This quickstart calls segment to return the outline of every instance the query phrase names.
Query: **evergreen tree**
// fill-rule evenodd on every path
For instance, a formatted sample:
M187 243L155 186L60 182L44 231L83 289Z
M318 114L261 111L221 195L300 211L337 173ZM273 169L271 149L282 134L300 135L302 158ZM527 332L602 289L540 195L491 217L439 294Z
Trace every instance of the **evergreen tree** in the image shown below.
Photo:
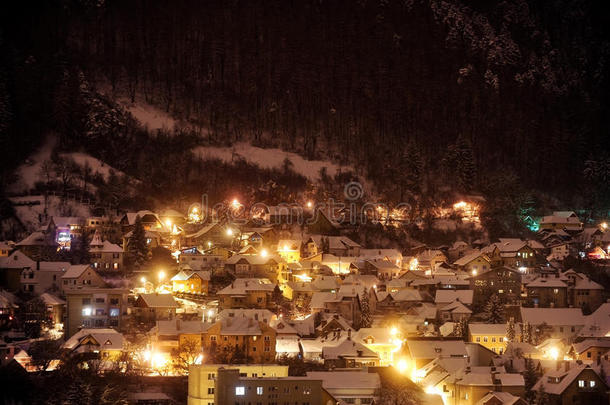
M146 236L144 228L142 224L141 219L138 214L138 216L136 216L134 228L128 246L128 250L133 261L134 266L138 268L146 262L148 258L148 245L146 240Z
M462 338L463 340L467 340L468 336L468 322L465 318L461 318L458 322L454 323L453 336Z
M496 294L492 294L487 303L483 312L484 318L488 323L499 324L503 322L503 315L504 309L502 304L500 300Z
M472 147L469 141L464 136L459 136L456 147L458 156L458 164L457 169L459 178L458 178L461 189L464 192L470 192L474 186L476 181L476 167Z
M360 305L361 313L360 320L359 324L360 328L367 328L371 327L372 323L372 316L370 308L369 298L367 293L365 289L362 294L360 298Z
M516 335L514 319L515 318L511 317L510 318L507 325L507 330L506 335L508 342L514 342L515 340Z
M541 384L539 388L535 393L535 397L534 404L537 405L548 405L550 404L550 400L548 395L543 384Z
M522 341L525 343L531 343L531 327L528 322L524 322L522 325Z
M526 393L525 398L530 403L534 398L535 394L532 390L533 386L535 385L538 380L540 376L536 370L534 363L531 358L525 358L525 369L523 374L524 378L525 388Z
M72 264L90 264L90 231L84 230L81 235L77 236L71 241L70 252L71 259Z

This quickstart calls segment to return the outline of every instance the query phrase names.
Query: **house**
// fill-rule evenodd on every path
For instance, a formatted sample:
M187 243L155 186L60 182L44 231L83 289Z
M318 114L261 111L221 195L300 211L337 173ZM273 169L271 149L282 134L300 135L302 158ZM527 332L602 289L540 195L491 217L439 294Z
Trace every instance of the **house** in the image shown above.
M356 342L351 339L348 333L348 338L337 346L328 346L322 348L322 357L327 368L357 368L379 366L379 355L362 344Z
M220 368L215 381L214 396L214 404L239 404L256 403L265 404L280 403L276 401L282 399L301 404L309 404L332 405L338 402L322 386L322 380L305 377L260 377L254 378L240 377L240 370L233 368Z
M133 230L135 226L136 218L139 217L143 227L147 231L159 231L164 230L164 225L161 220L157 214L151 211L147 210L143 210L136 212L128 212L121 218L119 222L121 226L124 234Z
M40 295L40 299L45 303L47 311L47 315L54 325L58 324L63 322L64 312L66 301L63 300L52 294L44 292Z
M169 359L171 355L171 351L180 347L188 342L194 343L194 350L201 350L202 344L202 336L209 328L213 324L195 320L184 320L177 318L169 320L157 320L155 326L150 330L149 334L151 337L151 343L153 350L159 353L164 357Z
M361 246L346 236L311 235L304 243L304 247L303 249L306 257L314 256L321 253L327 253L336 256L346 256L353 257L360 256Z
M471 275L469 279L470 281L470 289L474 290L473 297L473 307L480 307L485 304L492 292L496 294L503 303L518 303L521 290L521 274L511 268L503 266L504 267L496 267L484 272L481 272L476 275Z
M198 294L208 294L209 288L209 284L211 277L209 272L205 271L196 271L184 269L171 278L173 292L182 292Z
M592 362L599 364L603 360L608 360L608 351L610 351L610 338L589 338L573 344L571 353L573 358L585 362Z
M279 256L287 263L295 263L300 261L301 257L301 240L287 239L282 239L278 242L276 251Z
M584 274L579 274L579 277L574 278L573 285L567 284L570 286L568 292L568 300L571 306L582 308L584 312L588 313L594 311L602 305L605 288L598 283L593 281Z
M364 260L364 271L365 273L374 275L381 280L390 280L398 277L402 270L400 267L393 262L383 259L376 260Z
M93 267L97 269L110 270L118 270L122 269L123 263L123 249L119 246L107 240L102 240L100 233L96 230L90 243L90 262Z
M183 245L190 246L195 246L201 250L209 249L212 246L230 247L234 239L233 231L229 232L228 229L232 229L219 222L212 222L203 226L197 231L192 233L186 234L183 241Z
M339 314L352 323L360 317L360 297L365 288L362 286L342 286L337 293L317 292L313 294L310 304L311 311L321 310L326 312Z
M551 338L564 339L569 342L574 339L585 324L585 319L580 308L530 308L520 307L521 319L524 324L526 323L539 331L537 332L547 333Z
M188 375L188 404L193 405L208 405L214 403L214 395L216 380L220 369L238 369L241 376L252 378L265 377L288 377L288 365L264 364L242 364L238 365L218 364L202 364L200 365L190 365Z
M563 308L568 306L568 285L559 278L559 274L549 276L548 274L542 274L541 276L530 282L525 285L527 292L527 296L535 307L554 307Z
M214 270L223 268L226 260L229 256L229 251L223 247L216 246L201 252L197 247L192 247L180 250L179 261L181 268L184 266L188 266L193 270L199 271L208 269L214 271Z
M245 317L229 317L215 322L203 335L202 340L205 352L230 352L238 347L242 351L248 362L261 363L270 363L274 361L276 357L276 330L264 322Z
M392 366L395 362L395 353L399 352L399 351L402 346L402 334L398 328L362 328L353 334L352 340L363 345L378 355L380 366Z
M533 391L539 391L542 387L549 398L549 405L556 405L597 404L608 403L607 385L590 365L577 363L564 362L564 364L558 363L558 369L547 371L532 388Z
M610 336L610 303L604 303L595 310L591 315L585 316L584 327L580 331L578 335L581 337L601 337Z
M557 211L549 216L545 216L540 220L539 225L540 230L561 230L577 232L583 230L583 224L573 211Z
M457 300L444 306L438 308L438 315L440 320L444 322L450 321L457 322L464 320L468 320L473 312L461 302Z
M94 353L99 354L100 359L109 361L118 359L125 349L124 344L125 340L122 334L115 329L105 328L85 328L80 330L69 338L62 346L63 349L71 353Z
M482 398L476 402L476 405L527 405L527 402L522 398L518 396L512 395L511 393L507 392L490 391Z
M83 287L103 287L105 283L104 279L89 265L71 265L61 277L61 285L64 295L68 289Z
M136 317L146 321L159 320L170 320L174 318L176 314L176 309L180 307L171 294L149 293L151 294L140 294L134 304L134 309Z
M228 286L217 292L219 299L219 306L221 309L242 308L257 308L264 309L269 308L272 304L272 295L276 285L266 278L238 278Z
M318 380L322 380L322 385L325 390L341 403L352 404L372 404L379 400L381 387L381 380L378 373L362 370L354 371L351 370L347 371L307 371L307 378Z
M501 354L506 350L506 346L508 342L506 338L507 332L507 323L497 324L475 323L469 323L469 342L477 343L491 350L495 353ZM518 328L516 325L515 327L516 331Z
M71 241L76 237L80 237L86 225L85 218L79 217L58 217L54 216L49 220L53 223L52 227L48 226L49 229L53 228L55 231L55 241L59 246L59 248L69 250L71 246Z
M474 291L472 290L437 290L435 296L435 304L440 307L445 306L453 302L458 301L466 305L472 305L473 301Z
M3 257L8 257L12 249L13 249L12 246L5 242L0 242L0 258Z
M468 367L451 374L446 380L442 382L443 388L442 392L447 392L447 397L455 399L456 404L463 405L474 405L487 396L490 391L500 391L514 397L519 398L525 394L525 385L523 375L515 373L508 373L501 367L487 366L489 367Z
M66 339L72 336L81 328L119 328L122 323L122 318L127 312L127 298L128 290L117 288L94 288L86 286L77 286L77 287L65 290L66 298L66 315L64 328Z
M465 272L469 274L476 275L480 272L484 272L491 268L491 261L486 255L479 251L475 251L458 259L453 263L457 268L457 269Z
M527 272L527 269L535 266L536 262L535 256L536 250L526 241L515 238L500 238L498 242L487 247L482 250L490 259L492 266L496 266L500 265L513 269L517 269L521 272Z
M62 284L61 279L66 272L71 266L69 262L44 262L36 261L33 267L28 267L24 268L21 274L21 290L29 292L38 295L48 291L55 292L60 291Z
M418 268L425 271L431 271L435 269L438 265L447 261L448 259L442 251L438 250L425 250L416 256L418 264Z
M35 260L44 260L54 255L57 250L59 245L55 240L55 229L51 227L48 231L36 231L32 233L24 239L16 244L15 247L24 254Z
M229 258L225 264L225 270L231 273L238 278L266 278L271 280L272 282L277 283L278 279L288 281L287 268L287 264L281 257L274 255L269 256L262 254L257 255L235 255Z

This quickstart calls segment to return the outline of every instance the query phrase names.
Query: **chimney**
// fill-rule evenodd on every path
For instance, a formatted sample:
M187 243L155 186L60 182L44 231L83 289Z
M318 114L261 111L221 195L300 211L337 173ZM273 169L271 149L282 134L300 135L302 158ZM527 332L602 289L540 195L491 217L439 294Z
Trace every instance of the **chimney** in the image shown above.
M347 340L351 340L351 331L352 333L351 329L348 329L348 335Z
M40 260L37 260L36 263L36 270L40 270Z

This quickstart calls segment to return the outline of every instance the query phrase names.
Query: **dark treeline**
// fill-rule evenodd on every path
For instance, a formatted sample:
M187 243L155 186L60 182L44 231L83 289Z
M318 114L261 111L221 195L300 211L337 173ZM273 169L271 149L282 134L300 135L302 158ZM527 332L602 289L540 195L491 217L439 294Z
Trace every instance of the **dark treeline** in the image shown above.
M549 192L561 199L585 206L601 202L590 190L602 190L601 196L607 203L610 163L608 156L608 26L608 19L595 2L581 0L446 1L424 0L296 1L274 0L261 1L57 0L38 5L20 3L19 10L3 15L0 105L9 117L6 133L24 133L33 142L45 126L57 130L59 119L69 120L71 85L81 70L93 87L110 87L112 94L147 100L193 123L206 143L222 145L245 139L262 146L279 146L313 158L329 158L357 166L383 188L396 187L395 195L445 174L449 184L460 183L460 191L483 188L490 172L514 172L525 186ZM467 165L457 171L441 170L442 162L460 162L456 151L470 149ZM422 166L408 169L417 173L395 181L415 150ZM9 135L2 144L15 142Z

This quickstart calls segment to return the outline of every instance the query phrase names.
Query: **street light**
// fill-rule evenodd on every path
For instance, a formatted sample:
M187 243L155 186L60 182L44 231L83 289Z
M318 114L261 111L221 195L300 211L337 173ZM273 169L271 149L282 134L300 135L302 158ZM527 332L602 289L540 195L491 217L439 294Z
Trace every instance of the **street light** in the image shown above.
M144 284L146 281L146 277L141 277L140 281Z
M233 230L230 228L228 228L226 232L228 236L233 236Z
M165 272L162 270L160 270L158 274L158 278L160 282L161 281L165 278Z
M268 255L268 251L265 249L264 248L261 252L261 256L263 257L267 257Z

